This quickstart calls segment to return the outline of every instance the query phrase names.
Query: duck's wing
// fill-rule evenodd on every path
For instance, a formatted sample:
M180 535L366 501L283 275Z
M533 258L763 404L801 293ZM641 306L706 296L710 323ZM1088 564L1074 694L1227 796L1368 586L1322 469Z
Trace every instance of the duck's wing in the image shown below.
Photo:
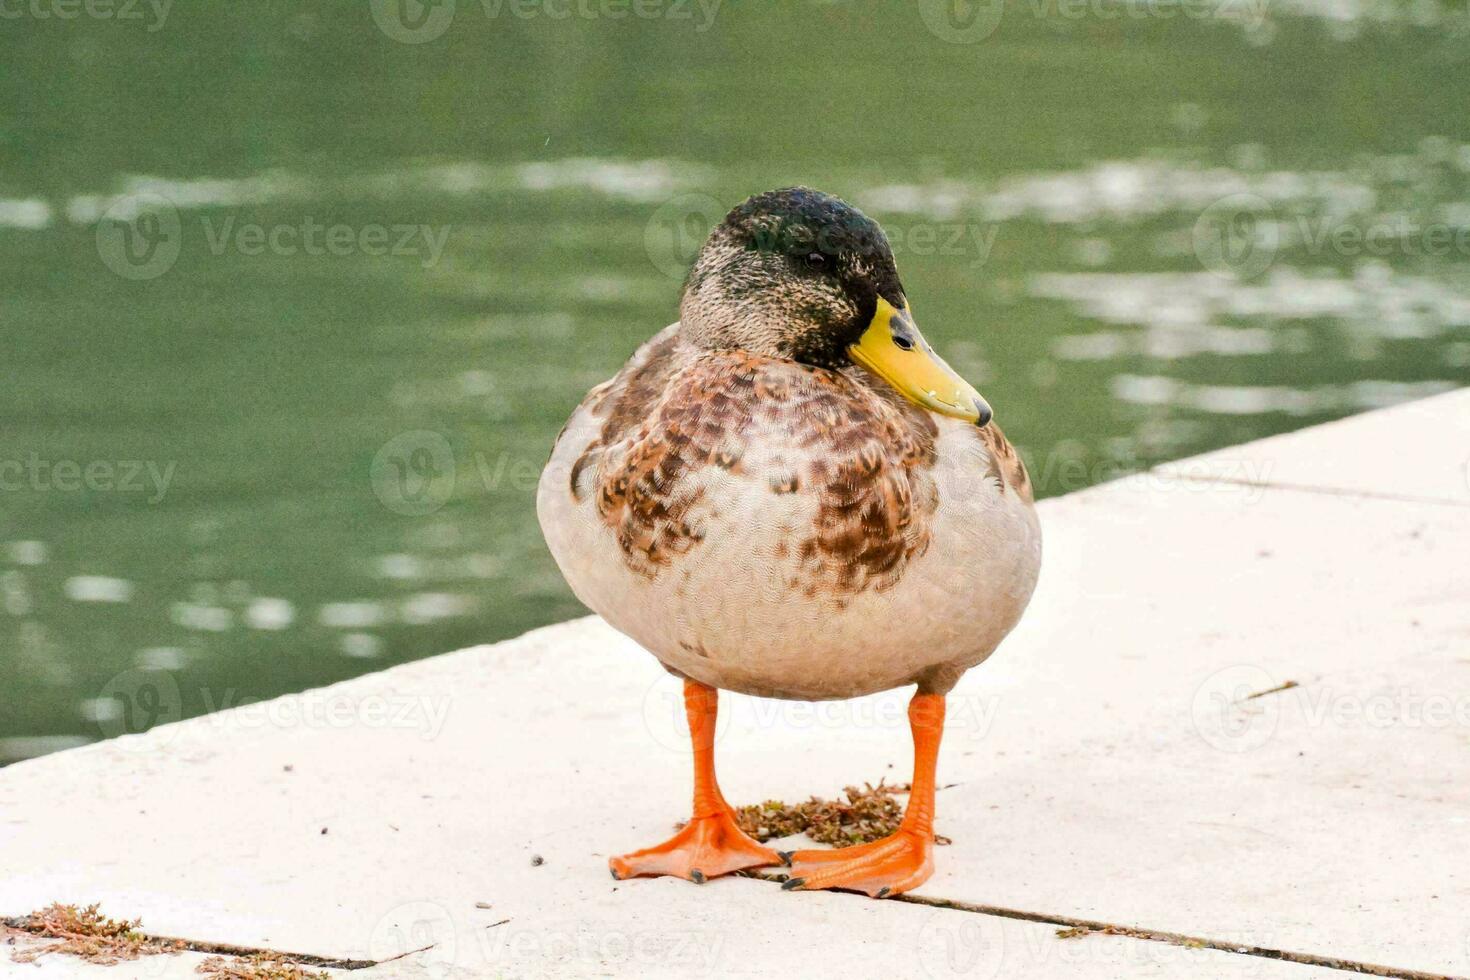
M668 562L672 554L685 552L698 538L685 518L700 489L690 474L715 458L723 430L712 413L695 432L681 428L669 402L674 393L700 392L689 376L696 369L700 353L680 340L676 323L659 333L636 351L616 377L589 392L559 435L538 491L538 512L549 541L569 525L595 526L612 535L625 561L645 571Z
M580 441L579 453L587 447L589 433L598 443L628 428L635 417L649 413L683 359L678 357L678 322L663 329L634 351L617 375L589 390L562 428L553 443L552 456L553 461L567 444Z

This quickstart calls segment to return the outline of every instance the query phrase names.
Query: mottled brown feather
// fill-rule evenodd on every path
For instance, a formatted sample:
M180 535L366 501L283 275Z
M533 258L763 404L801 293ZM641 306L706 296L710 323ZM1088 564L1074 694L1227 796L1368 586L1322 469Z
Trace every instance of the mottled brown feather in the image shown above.
M990 463L986 473L997 480L1003 488L1009 488L1027 502L1033 502L1033 490L1025 465L998 425L992 422L975 430L977 436L988 451Z
M706 500L695 474L712 465L739 475L752 421L790 433L793 460L775 459L762 479L765 493L810 495L817 503L814 522L794 529L789 549L783 541L779 557L792 561L792 587L809 596L841 599L867 589L886 590L898 582L908 564L927 550L939 497L933 474L938 429L932 416L863 372L849 374L736 351L695 351L671 337L662 339L588 403L603 422L599 434L572 468L572 495L592 492L600 520L616 537L628 567L651 579L701 542L717 501Z

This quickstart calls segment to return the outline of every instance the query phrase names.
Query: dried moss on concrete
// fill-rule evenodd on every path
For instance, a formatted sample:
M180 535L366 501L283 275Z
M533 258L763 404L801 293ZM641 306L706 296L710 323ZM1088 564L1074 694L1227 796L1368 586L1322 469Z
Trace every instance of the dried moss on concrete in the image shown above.
M33 913L14 923L16 928L40 937L57 941L14 953L13 959L19 962L32 962L44 955L53 954L71 955L99 965L111 965L145 956L177 953L183 949L181 942L152 939L139 931L141 920L114 920L101 914L98 903L82 907L54 903L46 908Z
M1055 929L1056 936L1060 939L1076 939L1096 935L1133 938L1142 940L1163 941L1188 948L1205 948L1205 941L1188 937L1165 937L1149 931L1121 926L1078 926Z
M15 962L30 963L50 954L70 955L98 965L110 966L148 956L179 953L188 948L183 941L151 937L141 932L141 920L115 920L103 915L98 903L79 908L75 905L53 903L46 908L8 923L14 929L52 942L16 951L12 957ZM300 965L279 953L260 953L249 956L212 956L200 963L195 972L214 980L328 980L329 974L320 971L307 973Z
M881 781L876 787L867 783L862 789L852 786L845 787L846 800L828 800L815 797L795 805L773 800L737 808L738 824L747 834L762 842L803 832L814 841L835 846L846 846L878 840L895 832L902 821L903 807L894 796L909 792L909 784L889 785Z
M213 956L201 962L195 971L213 980L328 980L329 974L323 971L307 972L298 964L279 954L256 954L249 957L228 957Z

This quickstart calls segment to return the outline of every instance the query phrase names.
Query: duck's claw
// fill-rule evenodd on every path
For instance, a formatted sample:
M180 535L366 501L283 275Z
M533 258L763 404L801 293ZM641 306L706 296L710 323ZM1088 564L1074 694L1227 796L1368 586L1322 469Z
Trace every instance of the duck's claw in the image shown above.
M919 886L932 875L932 836L912 830L901 829L888 837L866 844L832 850L797 851L791 858L792 877L782 886L787 890L815 890L835 888L859 891L878 898L901 894Z
M739 828L732 812L721 812L713 815L696 817L669 840L659 845L610 859L609 865L614 877L621 879L638 876L676 876L701 884L711 878L754 867L783 864L782 859L775 851L760 845Z

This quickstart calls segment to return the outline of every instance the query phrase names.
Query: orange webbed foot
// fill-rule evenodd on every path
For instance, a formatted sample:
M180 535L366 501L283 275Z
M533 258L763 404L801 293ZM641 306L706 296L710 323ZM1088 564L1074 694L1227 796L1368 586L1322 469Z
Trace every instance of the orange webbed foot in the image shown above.
M798 851L791 855L791 877L782 887L787 890L815 890L837 888L864 892L871 897L881 898L901 894L923 884L933 873L932 851L934 838L930 834L908 829L900 829L888 837L866 844L832 850L814 850Z
M782 864L782 859L775 851L759 844L740 829L732 811L721 811L714 814L696 817L671 838L662 844L610 859L609 866L614 877L619 880L639 876L678 876L701 884L708 879L748 868Z

